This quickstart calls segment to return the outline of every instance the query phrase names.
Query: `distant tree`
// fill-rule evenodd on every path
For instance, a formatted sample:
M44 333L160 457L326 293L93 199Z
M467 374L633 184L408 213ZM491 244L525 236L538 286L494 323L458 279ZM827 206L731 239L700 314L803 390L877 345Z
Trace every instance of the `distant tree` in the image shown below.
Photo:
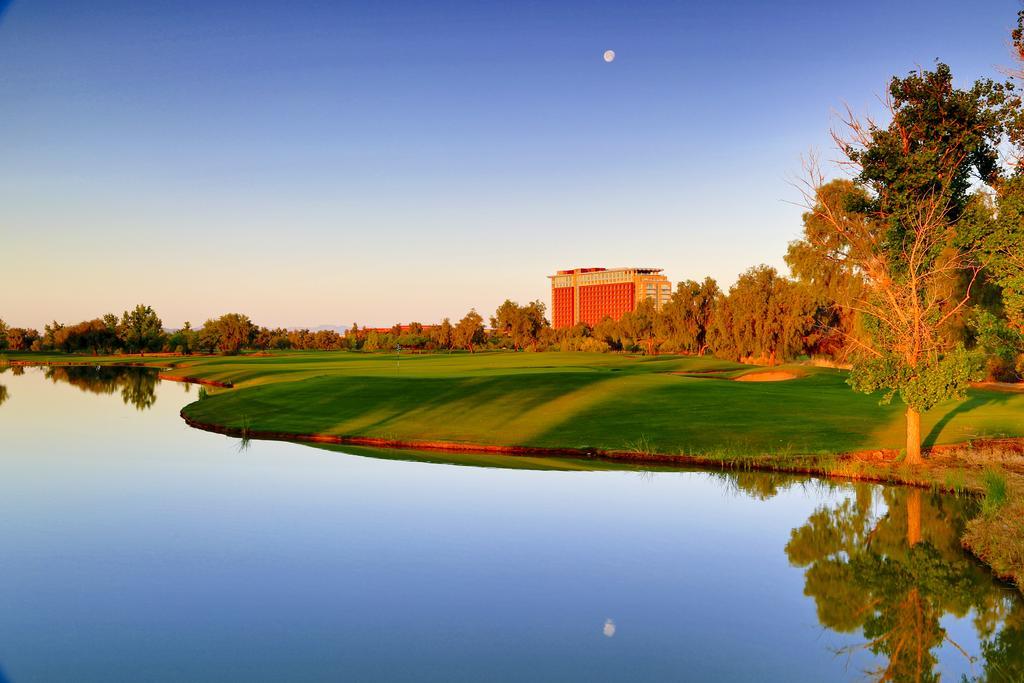
M95 356L104 353L110 353L120 342L115 330L110 329L102 319L94 319L63 328L56 336L60 348L66 352L91 351Z
M438 348L451 350L453 343L453 333L454 329L449 318L445 317L439 325L435 326L431 331L431 337Z
M987 379L997 381L1019 381L1024 374L1024 334L1007 321L986 310L976 310L971 321L971 326L975 334L976 351L980 351L979 365L983 364Z
M294 349L305 350L314 348L315 338L314 334L307 329L300 329L296 330L290 330L287 334L290 347Z
M520 321L521 313L519 305L507 298L497 309L494 316L491 317L490 323L495 335L513 345L517 351L519 347L515 340L515 333Z
M29 350L40 338L39 332L34 329L13 327L8 329L7 336L7 347L13 351L22 351Z
M417 333L410 331L403 332L396 340L396 344L400 346L404 349L422 349L426 347L430 344L431 340L430 336L423 332L420 326L421 331ZM410 324L410 330L414 328Z
M610 348L607 342L594 338L594 330L587 324L581 321L571 327L557 330L549 326L542 328L540 336L540 343L546 348L564 351L597 352L607 352Z
M530 346L535 350L540 339L541 331L550 325L545 316L546 312L546 305L539 300L535 300L526 305L519 307L519 312L514 337L516 344L519 348Z
M314 335L313 345L315 349L324 351L331 350L340 350L342 347L342 336L334 330L318 330Z
M40 347L47 350L58 350L58 342L61 341L57 338L65 326L55 320L50 323L45 325L43 334L40 340Z
M483 319L473 308L458 322L453 331L453 347L467 349L472 353L475 351L475 346L483 342L485 338L484 332Z
M720 291L714 279L709 277L700 282L689 280L678 283L676 291L670 300L663 308L657 322L658 329L657 336L665 340L662 345L669 351L680 351L702 355L709 349L708 332L713 322L716 305Z
M263 326L258 327L253 340L253 348L268 350L270 349L281 350L291 348L291 343L286 329L280 327L272 329Z
M593 328L585 322L581 321L566 330L566 336L570 338L575 338L579 339L591 337L593 336Z
M608 316L604 316L593 328L591 337L598 342L604 344L611 350L623 350L622 338L619 329L618 322Z
M207 353L215 353L219 344L219 336L220 332L216 319L207 319L197 332L196 337L196 348Z
M653 355L657 346L658 314L652 302L646 299L638 304L634 310L624 313L619 320L617 325L621 342L624 347L637 348L643 348L648 355Z
M762 265L750 269L741 275L726 296L718 299L719 317L716 327L718 350L738 359L763 358L773 367L780 358L788 359L804 350L804 337L812 328L815 306L809 295L798 284L779 276L774 268Z
M524 306L506 299L497 309L495 315L491 317L491 325L496 335L517 350L530 346L535 349L539 341L541 330L549 324L545 317L546 307L543 302L536 300Z
M371 352L380 350L385 347L385 343L382 339L382 334L375 330L370 330L365 333L365 338L361 347L363 351Z
M345 335L348 348L352 350L358 350L362 348L365 341L365 331L360 329L358 324L353 322L351 326L346 330Z
M267 348L277 350L286 350L291 348L291 342L287 330L283 328L276 328L271 331L269 343Z
M393 350L396 344L398 337L391 332L380 332L376 330L370 330L366 335L365 341L363 344L362 349L369 352L376 351Z
M257 326L253 336L252 347L255 349L266 350L270 348L271 338L273 331L265 326Z
M118 330L118 334L126 351L143 353L148 350L160 347L164 336L162 322L151 307L140 304L131 311L125 311L122 316Z
M10 330L9 326L0 318L0 350L8 348L9 342L8 337Z
M864 221L863 215L845 210L847 205L862 204L869 199L867 193L848 179L837 179L824 184L815 190L815 208L803 214L803 237L790 243L785 258L786 262L797 281L803 285L816 302L814 352L826 354L836 357L844 357L864 341L859 327L855 303L863 293L864 281L862 274L853 266L850 252L852 245L832 226L833 222L843 226L847 232Z
M188 355L192 353L199 348L198 335L192 328L190 322L186 321L181 329L177 330L169 336L167 344L171 351Z
M215 320L207 320L199 334L202 344L208 348L215 348L225 355L235 355L242 349L250 346L253 341L256 332L256 328L246 314L228 313Z

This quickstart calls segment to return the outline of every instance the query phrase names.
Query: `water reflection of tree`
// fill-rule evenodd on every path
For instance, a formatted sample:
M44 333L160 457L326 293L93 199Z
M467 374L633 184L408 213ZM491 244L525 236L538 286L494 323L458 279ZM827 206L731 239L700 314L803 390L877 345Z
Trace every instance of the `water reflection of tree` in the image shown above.
M842 650L847 653L864 648L885 659L883 664L869 674L881 681L937 681L937 649L946 643L970 659L968 653L950 638L940 621L946 614L963 617L973 612L975 628L982 642L984 680L1024 680L1024 638L1021 599L994 580L988 572L962 550L959 540L970 502L911 489L874 487L860 484L852 498L818 508L803 526L793 530L785 550L792 564L805 568L805 594L814 598L821 624L838 632L861 632L867 642Z
M5 385L0 385L0 406L2 406L4 402L8 401L9 395L9 391Z
M157 374L151 370L139 368L120 368L104 366L72 366L70 367L48 367L45 371L46 378L54 382L66 382L84 391L100 394L111 394L120 391L124 403L132 405L139 410L145 410L151 407L156 401L155 387L158 380Z
M740 471L738 472L720 473L719 476L727 488L759 500L769 500L782 491L796 485L828 489L836 488L834 484L824 480L810 479L805 476L776 472Z

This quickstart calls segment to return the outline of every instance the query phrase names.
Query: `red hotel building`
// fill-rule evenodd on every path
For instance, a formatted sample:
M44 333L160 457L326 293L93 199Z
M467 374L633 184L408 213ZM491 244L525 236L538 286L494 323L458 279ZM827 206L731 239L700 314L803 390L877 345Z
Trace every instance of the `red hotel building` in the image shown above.
M552 323L555 328L567 328L581 321L593 326L605 317L620 318L625 312L634 310L639 302L649 299L659 311L671 296L671 283L666 276L660 274L663 269L651 268L578 268L569 270L561 270L550 276L552 289Z

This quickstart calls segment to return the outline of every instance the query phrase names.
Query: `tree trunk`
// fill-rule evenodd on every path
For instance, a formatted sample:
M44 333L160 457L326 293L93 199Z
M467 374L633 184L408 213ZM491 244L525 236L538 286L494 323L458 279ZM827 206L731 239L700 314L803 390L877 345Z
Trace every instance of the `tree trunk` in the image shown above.
M918 465L923 464L921 452L921 420L919 411L912 407L908 406L906 413L906 463L912 465Z
M769 356L769 367L775 367L776 363L776 353L775 349L772 349Z

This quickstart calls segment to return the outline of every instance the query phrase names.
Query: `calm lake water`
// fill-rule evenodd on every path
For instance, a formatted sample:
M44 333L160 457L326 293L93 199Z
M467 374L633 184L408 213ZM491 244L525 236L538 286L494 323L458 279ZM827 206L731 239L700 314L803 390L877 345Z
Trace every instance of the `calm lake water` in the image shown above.
M0 380L0 681L712 680L717 681L845 681L889 677L895 680L1024 680L1024 603L961 550L957 539L972 502L904 489L748 473L559 471L584 464L536 460L516 462L545 470L465 466L495 458L453 457L459 464L411 461L276 442L249 442L189 429L177 415L182 405L197 398L196 387L158 380L146 371L5 368Z

